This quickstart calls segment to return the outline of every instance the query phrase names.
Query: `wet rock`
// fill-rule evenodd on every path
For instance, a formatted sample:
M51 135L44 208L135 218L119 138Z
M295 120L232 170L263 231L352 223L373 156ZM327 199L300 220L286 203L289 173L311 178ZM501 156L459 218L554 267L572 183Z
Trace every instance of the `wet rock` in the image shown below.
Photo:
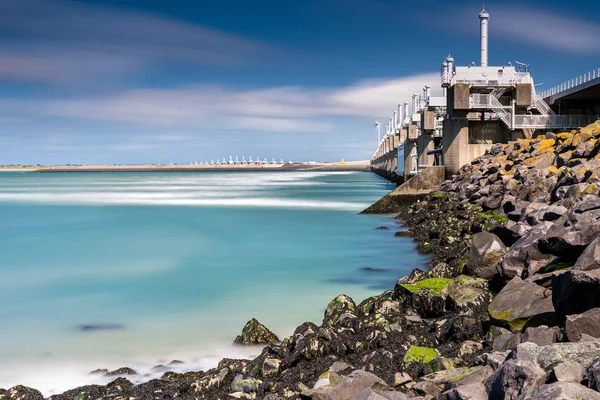
M274 358L265 358L265 359L262 365L262 376L265 377L274 375L278 373L279 367L281 363L281 360Z
M479 278L488 279L497 274L496 266L507 250L506 247L499 237L492 233L486 232L481 232L473 235L470 251L469 259L465 267L465 274Z
M257 320L253 318L245 324L242 330L242 333L235 338L234 343L239 344L245 345L266 344L271 344L278 343L279 341L278 337Z
M13 400L43 400L44 398L38 390L21 385L17 385L7 390L7 398Z
M558 339L559 330L555 327L550 327L543 325L538 327L530 327L526 329L523 338L522 342L531 342L536 344L539 346L550 345L548 344L556 343Z
M261 385L262 381L257 379L251 378L245 378L240 373L234 377L230 387L231 391L235 392L250 393L256 392Z
M356 311L356 306L353 300L349 296L343 295L339 295L329 303L325 311L323 323L324 326L329 326L335 324L341 316L345 314L349 314L353 315Z
M394 294L395 298L407 307L411 308L417 312L421 317L434 317L442 315L445 311L446 299L446 294L443 290L454 280L443 278L431 278L418 281L412 284L397 283L395 287Z
M554 307L559 318L573 314L580 314L592 308L600 307L600 270L586 271L575 271L571 270L552 278L552 299Z
M104 368L105 369L98 369L94 370L89 373L91 375L105 375L109 373L109 370Z
M490 400L495 400L514 399L539 386L545 383L546 379L546 373L534 362L527 360L519 360L509 359L502 364L485 382L485 386Z
M105 376L122 376L133 375L137 375L137 372L131 368L127 367L123 367L116 370L106 373Z
M183 365L184 363L183 361L177 360L171 360L173 361L169 362L168 366L170 366Z
M521 398L524 400L560 400L571 399L600 400L600 393L597 392L577 383L569 382L555 382L555 383L543 385L526 394Z
M554 310L551 297L547 297L544 288L533 283L521 280L519 277L514 277L491 302L488 308L489 313L492 318L508 327L514 332L520 332L526 325L533 326L540 325L546 322L554 322Z
M104 331L116 330L120 330L124 329L124 325L116 323L101 323L99 324L84 324L78 325L78 329L85 332Z
M565 361L555 366L552 371L551 378L556 381L563 382L571 382L580 383L584 379L586 372L585 368L580 364L576 362L572 361Z
M565 329L568 340L572 342L576 341L580 335L584 334L592 336L593 335L600 335L600 308L593 308L581 314L568 315L566 318Z

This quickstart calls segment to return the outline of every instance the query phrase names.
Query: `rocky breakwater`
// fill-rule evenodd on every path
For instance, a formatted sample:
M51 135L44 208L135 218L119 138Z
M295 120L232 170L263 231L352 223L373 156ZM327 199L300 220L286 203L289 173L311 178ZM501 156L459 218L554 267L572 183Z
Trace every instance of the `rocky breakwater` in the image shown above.
M58 400L87 399L311 399L315 400L494 399L600 399L600 238L600 177L599 173L600 123L587 128L494 146L488 153L466 166L451 180L421 201L403 209L400 216L411 229L410 233L422 251L432 254L432 268L427 271L416 269L396 283L395 288L357 303L343 294L330 301L320 325L305 322L280 342L258 321L250 321L238 339L239 343L269 342L254 360L223 359L215 369L181 374L166 372L161 378L133 386L124 376L104 386L85 386L50 398ZM0 393L0 398L42 400L42 396L35 390L19 386Z

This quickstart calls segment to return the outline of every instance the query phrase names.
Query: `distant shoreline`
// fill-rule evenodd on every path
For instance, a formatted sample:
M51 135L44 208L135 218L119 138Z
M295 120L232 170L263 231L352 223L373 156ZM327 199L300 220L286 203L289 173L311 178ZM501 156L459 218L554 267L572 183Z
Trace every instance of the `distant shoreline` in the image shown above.
M42 172L46 173L50 172L253 172L300 171L308 171L312 172L325 171L370 171L370 164L368 161L360 161L356 162L334 163L304 163L282 164L209 165L99 165L63 166L46 166L40 167L26 166L22 167L10 166L0 166L0 171L15 171Z

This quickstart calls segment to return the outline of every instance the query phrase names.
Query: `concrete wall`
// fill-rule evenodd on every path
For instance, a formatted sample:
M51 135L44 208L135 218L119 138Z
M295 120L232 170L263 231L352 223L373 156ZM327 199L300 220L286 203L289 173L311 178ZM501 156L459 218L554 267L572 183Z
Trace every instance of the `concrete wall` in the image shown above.
M433 150L434 146L433 137L432 135L425 134L421 134L417 140L417 149L419 168L433 165L434 157L433 155L429 155L426 153L430 150Z
M468 133L468 121L464 112L462 118L456 118L462 113L454 111L455 117L451 118L445 119L443 123L443 140L444 146L443 151L443 155L446 168L446 175L449 176L456 173L462 166L470 161L468 147L469 142Z
M432 166L425 169L418 174L409 179L396 189L390 193L390 196L394 196L410 194L419 194L424 192L428 192L439 187L445 181L445 170L444 166Z

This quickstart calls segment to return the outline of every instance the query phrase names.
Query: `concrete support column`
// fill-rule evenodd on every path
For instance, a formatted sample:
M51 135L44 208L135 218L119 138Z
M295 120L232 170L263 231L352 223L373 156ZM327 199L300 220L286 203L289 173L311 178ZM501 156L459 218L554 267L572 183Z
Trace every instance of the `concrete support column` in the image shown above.
M454 111L452 118L444 119L443 144L443 153L447 176L457 173L462 166L470 161L468 148L469 138L468 120L466 118L466 113Z
M410 176L410 172L414 170L414 158L410 156L415 153L416 149L416 144L415 140L408 139L404 143L404 176L407 180Z
M417 140L417 144L418 160L420 169L424 167L433 165L433 155L429 155L426 153L430 150L433 150L434 147L433 136L428 134L421 134Z

